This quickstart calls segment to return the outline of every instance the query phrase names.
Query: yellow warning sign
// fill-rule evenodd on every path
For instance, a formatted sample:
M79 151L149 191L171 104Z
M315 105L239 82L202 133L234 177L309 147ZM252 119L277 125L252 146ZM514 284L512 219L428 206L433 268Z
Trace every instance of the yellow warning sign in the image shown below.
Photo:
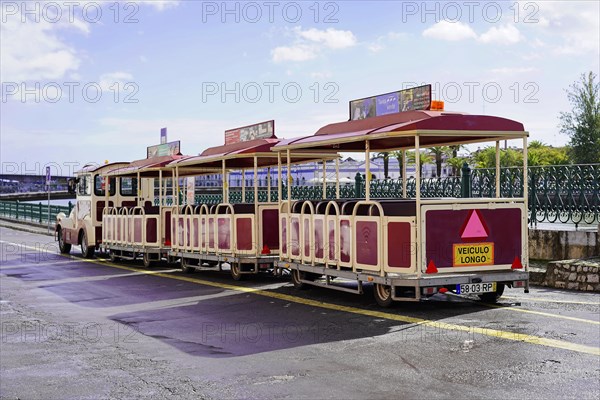
M453 267L477 266L494 265L494 243L489 242L487 243L479 243L457 244L453 244Z

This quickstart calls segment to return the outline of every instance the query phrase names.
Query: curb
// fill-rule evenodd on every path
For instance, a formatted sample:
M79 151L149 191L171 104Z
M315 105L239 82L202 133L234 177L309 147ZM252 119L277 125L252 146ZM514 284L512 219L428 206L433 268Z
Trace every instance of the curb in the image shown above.
M30 233L43 235L50 236L54 236L54 230L52 226L50 233L45 229L28 224L10 223L6 223L4 219L0 219L0 227L6 228L19 231Z

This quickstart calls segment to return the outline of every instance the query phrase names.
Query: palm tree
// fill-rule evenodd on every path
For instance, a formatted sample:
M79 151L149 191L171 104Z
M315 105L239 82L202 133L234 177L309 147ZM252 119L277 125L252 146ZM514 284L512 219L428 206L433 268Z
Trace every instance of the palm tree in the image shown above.
M377 154L377 158L378 157L383 159L384 171L384 179L388 179L389 175L388 173L389 169L389 159L390 153L388 152L381 152Z
M399 177L402 177L403 171L403 166L402 151L398 150L396 151L391 152L388 154L397 159L399 168Z
M528 143L528 149L539 149L548 146L541 141L537 140L534 140Z
M448 154L451 150L448 146L441 146L439 147L432 147L431 146L430 151L434 158L435 159L437 176L438 178L441 177L441 173L443 160L443 156Z
M453 176L458 176L458 171L462 169L463 163L467 161L467 159L463 157L453 157L446 160L446 163L452 167L453 171Z
M453 145L449 147L451 155L451 158L455 159L458 158L458 151L465 146L462 145ZM462 164L458 166L453 165L450 163L448 164L452 166L453 172L452 170L453 176L458 176L458 171L462 166Z
M424 164L428 164L432 161L432 157L424 151L420 151L419 153L420 167L420 174L422 178ZM407 156L409 160L409 162L416 163L415 156L415 151L410 151Z

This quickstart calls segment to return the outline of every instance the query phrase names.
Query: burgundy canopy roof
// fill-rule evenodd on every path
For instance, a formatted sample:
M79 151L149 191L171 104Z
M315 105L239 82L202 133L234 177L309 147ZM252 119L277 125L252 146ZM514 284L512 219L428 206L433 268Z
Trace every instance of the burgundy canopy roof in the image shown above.
M311 136L284 141L275 146L274 150L282 150L288 148L309 148L313 150L330 150L341 151L364 150L364 141L369 139L371 150L379 150L414 147L416 134L420 136L420 146L424 147L457 143L466 143L496 139L515 138L527 135L522 124L516 121L498 117L482 115L473 115L440 111L410 111L400 113L330 124L323 127Z
M89 165L84 166L81 170L77 171L76 174L87 173L96 172L105 169L112 170L110 169L115 169L118 164L121 167L127 166L130 162L113 162L113 163L98 165L97 164Z
M257 167L261 168L271 166L277 165L278 161L277 154L271 151L272 147L279 143L280 139L271 138L267 139L260 139L209 148L197 156L188 157L174 161L167 166L172 167L178 166L182 167L197 168L218 169L222 168L222 161L226 159L226 169L249 169L254 167L254 157L257 156ZM292 163L308 161L323 158L323 154L308 152L309 151L295 154L292 159ZM180 174L185 174L185 171L180 170ZM324 155L329 158L333 156Z
M165 156L162 156L145 159L137 160L132 162L128 165L124 167L118 168L113 169L107 172L107 175L118 175L122 176L127 175L136 175L139 171L142 175L146 170L152 170L163 167L175 160L182 158L184 156L178 155L169 155Z

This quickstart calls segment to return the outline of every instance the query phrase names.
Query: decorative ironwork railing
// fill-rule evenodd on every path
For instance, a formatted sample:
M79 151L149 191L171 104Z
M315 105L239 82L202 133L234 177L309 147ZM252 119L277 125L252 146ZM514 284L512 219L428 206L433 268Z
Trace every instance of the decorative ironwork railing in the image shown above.
M584 165L528 167L528 202L530 223L534 225L541 222L560 223L589 224L600 223L600 164ZM469 197L495 197L496 188L495 169L482 169L466 170L463 177L425 178L421 180L421 196L428 198L462 198L466 188L470 191ZM40 204L21 203L13 201L1 201L0 206L0 215L5 217L40 222L45 222L47 218L47 206ZM500 196L506 198L523 197L523 172L522 168L501 168L500 181ZM403 189L401 180L373 180L371 184L370 191L372 198L402 198ZM317 200L323 198L322 185L313 186L291 186L291 195L293 200ZM340 186L340 198L356 198L365 196L365 185L362 176L357 175L354 184L344 184ZM222 194L217 188L216 192L195 194L195 204L217 204L222 202ZM241 190L232 190L229 195L229 201L233 203L254 203L254 189L246 188L243 202ZM407 197L415 197L416 183L414 178L408 178L406 184ZM337 197L335 184L327 183L325 198L330 199ZM51 221L59 211L70 213L70 207L51 206ZM268 190L263 187L258 192L259 202L267 202ZM270 191L270 202L278 202L278 190L273 186ZM173 197L167 197L164 204L169 206L173 204ZM287 186L282 189L282 198L287 200ZM184 198L181 194L180 205ZM157 198L154 205L158 205Z
M600 223L600 164L588 165L538 166L528 168L528 202L530 221L531 225L541 222L557 222L561 223L588 224ZM483 168L471 170L465 170L462 177L421 178L421 196L426 198L495 197L496 191L496 172L494 168ZM500 197L509 198L523 197L523 167L512 167L500 169ZM403 193L402 180L372 180L370 188L371 198L401 198ZM323 198L322 185L312 186L291 186L291 195L293 200L317 200ZM363 177L357 174L354 184L345 184L340 186L340 198L361 198L365 196L365 186ZM206 203L215 204L222 201L221 193L196 194L196 204ZM416 179L408 178L406 182L407 197L414 198L416 193ZM336 198L335 184L328 183L326 189L326 199ZM233 203L242 202L241 191L230 191L229 200ZM248 188L245 192L245 203L254 203L254 189ZM259 201L263 202L267 200L267 188L259 188ZM271 190L270 202L278 201L278 190L274 186ZM287 200L287 187L282 190L282 198Z

